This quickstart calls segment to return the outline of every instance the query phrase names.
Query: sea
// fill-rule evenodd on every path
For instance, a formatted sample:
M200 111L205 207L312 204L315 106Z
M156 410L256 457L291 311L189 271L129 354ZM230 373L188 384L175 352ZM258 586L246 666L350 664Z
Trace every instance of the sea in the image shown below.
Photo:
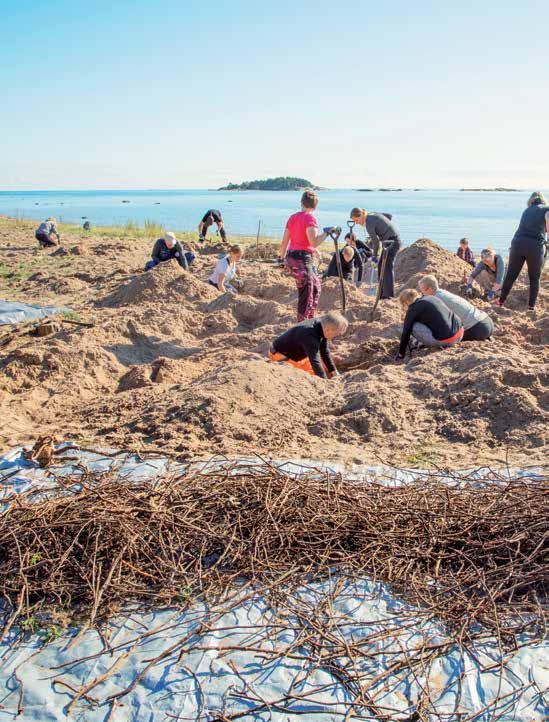
M222 212L228 234L258 237L262 240L280 238L288 217L299 208L300 192L185 190L132 190L50 191L0 191L0 215L42 220L52 215L62 222L82 224L86 219L94 226L124 225L131 222L141 225L146 221L153 221L168 230L181 231L194 230L207 209L215 208ZM319 191L319 206L316 214L320 225L346 225L351 207L358 206L371 211L390 212L406 245L422 237L427 237L452 251L456 250L460 238L467 236L476 255L485 246L506 254L512 237L531 190L505 192L497 191L425 190L364 191L339 189ZM359 237L364 230L358 227Z

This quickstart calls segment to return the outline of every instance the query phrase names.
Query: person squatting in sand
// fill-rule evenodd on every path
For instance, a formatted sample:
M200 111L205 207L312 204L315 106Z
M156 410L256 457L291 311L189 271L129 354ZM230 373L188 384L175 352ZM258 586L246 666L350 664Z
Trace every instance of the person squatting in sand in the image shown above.
M353 247L351 239L352 234L348 233L345 237L346 245L339 252L343 278L347 281L353 282L354 269L358 270L356 284L358 286L362 282L364 266L361 254ZM336 255L334 252L326 271L323 275L323 278L334 277L338 277L338 268Z
M462 297L445 290L439 288L438 281L434 275L425 275L418 283L418 287L423 296L433 296L442 300L447 307L460 319L464 330L463 341L483 341L488 339L493 335L494 327L492 320L488 314L475 306Z
M155 243L152 252L152 259L146 263L145 270L150 270L161 263L175 259L184 270L188 270L195 257L194 253L185 251L173 232L166 232L163 238L159 238Z
M313 190L305 190L301 199L301 210L290 217L287 222L279 252L279 261L285 258L285 265L294 278L298 292L297 321L313 318L318 304L321 291L321 282L313 257L316 250L326 239L333 227L326 227L320 233L316 219L313 213L318 204L318 197Z
M463 340L464 331L462 323L456 314L448 308L442 300L434 296L420 296L419 292L414 289L406 289L400 293L399 299L402 307L405 312L405 316L397 360L403 360L412 335L420 345L428 347L447 348Z
M473 295L473 281L476 281L479 286L485 291L484 295L485 299L490 301L500 293L505 273L505 263L501 255L497 254L490 248L486 248L481 251L481 260L475 267L467 279L467 286L466 291L467 295Z
M209 279L210 285L214 286L222 293L228 293L234 296L237 292L235 286L238 281L236 277L237 264L241 260L242 254L241 246L233 245L229 250L228 254L219 259L213 272Z
M204 215L198 226L199 241L205 241L208 230L213 224L215 222L219 234L223 242L226 243L227 239L226 232L224 226L224 221L220 210L214 209L209 209Z
M35 235L36 240L38 240L40 247L44 248L57 246L60 241L60 236L57 227L55 218L49 217L46 221L42 222L36 230ZM54 235L57 240L52 240Z
M385 264L383 277L380 281L381 285L381 299L386 299L394 297L394 264L396 256L402 245L398 228L392 221L390 214L386 214L371 212L358 208L353 208L350 214L351 220L360 225L364 226L372 243L373 256L379 257L378 267L380 271L385 254Z
M518 228L511 242L507 271L502 286L499 303L503 305L523 266L526 261L529 280L529 291L528 306L529 310L533 310L535 306L539 292L541 275L547 252L547 240L549 233L549 205L541 192L533 192L529 199L527 208L522 214Z
M328 341L333 339L345 333L348 328L348 321L341 313L335 311L327 313L318 319L308 319L292 327L273 341L269 354L269 360L273 362L284 362L308 373L323 378L330 378L339 375L329 350Z
M475 258L472 250L469 245L469 242L467 238L463 238L459 241L459 245L456 254L456 256L464 261L470 265L474 268L476 264Z

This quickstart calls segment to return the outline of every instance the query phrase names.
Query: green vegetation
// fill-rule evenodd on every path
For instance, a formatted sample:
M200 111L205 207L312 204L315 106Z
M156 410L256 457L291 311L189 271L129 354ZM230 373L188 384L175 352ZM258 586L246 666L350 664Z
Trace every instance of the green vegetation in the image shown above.
M316 190L321 189L305 179L296 177L278 177L276 178L250 181L239 184L230 183L226 186L219 188L220 191L251 190L280 191L290 191L301 190L305 188L310 188Z

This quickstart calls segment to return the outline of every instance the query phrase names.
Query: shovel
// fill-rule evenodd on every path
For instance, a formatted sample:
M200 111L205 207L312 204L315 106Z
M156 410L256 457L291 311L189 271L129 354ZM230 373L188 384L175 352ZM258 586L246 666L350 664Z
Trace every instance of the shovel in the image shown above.
M346 311L346 297L345 286L343 278L340 255L339 254L338 241L342 231L342 227L336 227L328 234L332 239L334 243L336 261L340 283L342 299L342 303L343 315Z
M392 245L393 242L391 242L386 245L383 245L379 272L377 292L374 305L370 315L370 321L374 321L374 315L381 297L387 254Z

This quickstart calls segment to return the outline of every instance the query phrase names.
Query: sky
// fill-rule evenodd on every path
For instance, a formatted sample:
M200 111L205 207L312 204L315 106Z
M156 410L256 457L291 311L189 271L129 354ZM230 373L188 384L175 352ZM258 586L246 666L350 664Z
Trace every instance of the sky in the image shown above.
M66 189L212 188L232 182L283 175L298 175L324 187L549 187L548 7L537 0L524 4L508 0L384 2L358 1L234 0L227 2L200 0L86 0L0 0L2 39L0 46L0 82L2 105L0 128L0 190Z

